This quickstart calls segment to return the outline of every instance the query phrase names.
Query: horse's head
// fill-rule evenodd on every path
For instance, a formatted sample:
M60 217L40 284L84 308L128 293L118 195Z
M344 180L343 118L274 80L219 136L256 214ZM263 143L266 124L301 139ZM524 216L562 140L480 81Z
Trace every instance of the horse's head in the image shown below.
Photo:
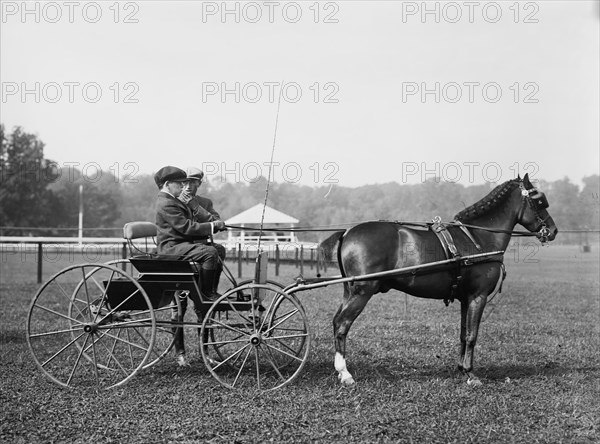
M544 193L535 188L531 183L527 173L523 179L518 178L521 195L521 206L517 218L517 222L531 232L537 232L538 239L543 243L554 240L558 230L552 218L547 211L549 204Z

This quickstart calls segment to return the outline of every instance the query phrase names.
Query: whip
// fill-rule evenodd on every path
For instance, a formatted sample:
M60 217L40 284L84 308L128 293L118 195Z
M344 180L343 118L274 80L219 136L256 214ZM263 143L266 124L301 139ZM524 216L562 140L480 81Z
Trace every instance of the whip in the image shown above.
M263 229L265 212L267 204L271 178L273 162L274 154L275 150L279 115L281 99L283 89L284 81L282 81L281 86L279 93L277 105L277 109L272 147L269 166L267 182L265 192L265 196L261 218L260 227L257 246L257 251L260 252L261 241L263 233Z

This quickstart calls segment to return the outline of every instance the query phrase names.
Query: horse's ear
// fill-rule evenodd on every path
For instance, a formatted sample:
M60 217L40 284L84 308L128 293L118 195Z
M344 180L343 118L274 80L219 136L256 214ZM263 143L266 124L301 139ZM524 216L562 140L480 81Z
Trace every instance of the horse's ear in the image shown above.
M517 179L518 180L520 181L521 180L520 175L521 174L518 174Z
M523 178L523 180L524 184L528 185L532 184L530 182L530 180L527 172Z

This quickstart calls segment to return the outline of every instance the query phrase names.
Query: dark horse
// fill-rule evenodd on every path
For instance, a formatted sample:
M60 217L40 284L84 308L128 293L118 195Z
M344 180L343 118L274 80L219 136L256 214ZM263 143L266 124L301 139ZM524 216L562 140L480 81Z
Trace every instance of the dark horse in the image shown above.
M431 263L449 258L448 250L455 257L498 251L505 251L516 224L520 224L544 242L554 240L558 230L547 211L548 203L544 194L533 187L527 175L500 184L481 200L458 213L453 222L437 226L438 231L417 226L407 223L382 221L361 223L344 232L337 232L321 243L322 253L332 253L337 244L338 265L343 276L356 276ZM344 283L343 300L333 320L336 355L335 366L341 383L353 385L354 381L346 366L346 337L353 323L374 294L396 289L418 297L449 300L458 299L461 304L460 350L458 368L467 375L469 384L481 384L473 372L473 354L480 322L488 297L498 291L505 274L501 255L487 259L453 263L421 272L402 274ZM440 231L451 235L450 245L442 246Z

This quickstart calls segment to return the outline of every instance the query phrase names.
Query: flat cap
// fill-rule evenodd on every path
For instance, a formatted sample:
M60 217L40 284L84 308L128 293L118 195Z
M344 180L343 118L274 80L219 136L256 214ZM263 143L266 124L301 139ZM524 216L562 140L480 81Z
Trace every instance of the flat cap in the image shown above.
M156 184L159 189L163 186L165 182L170 181L175 181L182 182L187 180L187 175L185 171L179 168L171 166L166 166L162 168L155 174L154 179Z
M187 167L186 169L187 175L187 179L194 180L202 180L204 176L204 175L203 171L198 168L194 167Z

